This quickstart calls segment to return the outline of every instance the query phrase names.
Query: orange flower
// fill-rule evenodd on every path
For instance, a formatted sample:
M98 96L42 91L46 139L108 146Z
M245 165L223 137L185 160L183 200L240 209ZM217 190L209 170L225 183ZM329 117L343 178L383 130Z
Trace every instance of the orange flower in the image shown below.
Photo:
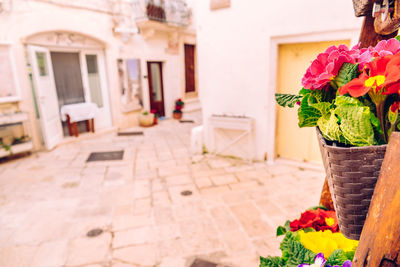
M343 95L347 93L354 97L359 97L364 95L368 93L376 95L384 95L398 93L400 94L400 52L399 54L376 58L374 61L367 63L363 72L360 77L354 79L339 89L340 94Z

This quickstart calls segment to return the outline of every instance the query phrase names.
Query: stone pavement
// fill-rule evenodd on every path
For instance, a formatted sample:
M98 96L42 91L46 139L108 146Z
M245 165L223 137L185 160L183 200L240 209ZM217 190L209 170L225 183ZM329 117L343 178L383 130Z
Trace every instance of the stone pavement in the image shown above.
M189 151L190 130L194 125L167 120L155 127L142 129L144 136L117 136L115 132L92 137L59 146L54 151L37 153L27 157L0 164L0 267L58 267L62 266L107 267L151 267L189 267L196 257L229 266L257 267L259 255L279 255L279 239L275 237L275 228L286 220L298 217L303 210L317 204L324 177L322 168L310 169L306 166L297 166L289 162L277 161L273 166L262 162L250 165L245 162L228 158L207 156L191 158ZM124 150L124 160L117 161L85 162L91 152ZM96 237L87 237L86 232L99 227L104 232Z

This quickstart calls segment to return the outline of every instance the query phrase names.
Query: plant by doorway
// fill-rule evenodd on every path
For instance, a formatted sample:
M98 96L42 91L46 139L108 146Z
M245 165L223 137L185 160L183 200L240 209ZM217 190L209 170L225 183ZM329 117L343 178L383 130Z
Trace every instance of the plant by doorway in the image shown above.
M175 101L175 108L173 112L173 115L174 119L181 119L182 117L182 112L183 114L182 110L184 106L184 102L180 98Z

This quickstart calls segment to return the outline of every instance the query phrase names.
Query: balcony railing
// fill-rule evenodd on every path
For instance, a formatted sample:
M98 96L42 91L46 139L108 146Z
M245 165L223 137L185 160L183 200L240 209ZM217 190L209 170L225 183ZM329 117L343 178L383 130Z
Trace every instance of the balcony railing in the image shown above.
M191 10L187 5L186 1L182 0L133 0L133 6L134 14L136 21L141 21L150 20L168 24L181 27L185 27L190 24L191 14Z

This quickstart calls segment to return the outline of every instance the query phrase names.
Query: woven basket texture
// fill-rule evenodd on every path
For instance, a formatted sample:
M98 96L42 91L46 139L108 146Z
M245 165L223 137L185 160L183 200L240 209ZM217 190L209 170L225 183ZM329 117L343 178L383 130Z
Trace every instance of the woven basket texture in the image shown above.
M319 129L317 127L317 135L319 142L322 157L332 198L338 219L340 229L343 235L354 240L359 240L360 235L363 227L377 180L379 176L380 170L386 150L387 145L359 147L340 147L329 145L323 137Z
M356 17L367 16L372 16L372 12L374 0L353 0L353 4L355 15Z

